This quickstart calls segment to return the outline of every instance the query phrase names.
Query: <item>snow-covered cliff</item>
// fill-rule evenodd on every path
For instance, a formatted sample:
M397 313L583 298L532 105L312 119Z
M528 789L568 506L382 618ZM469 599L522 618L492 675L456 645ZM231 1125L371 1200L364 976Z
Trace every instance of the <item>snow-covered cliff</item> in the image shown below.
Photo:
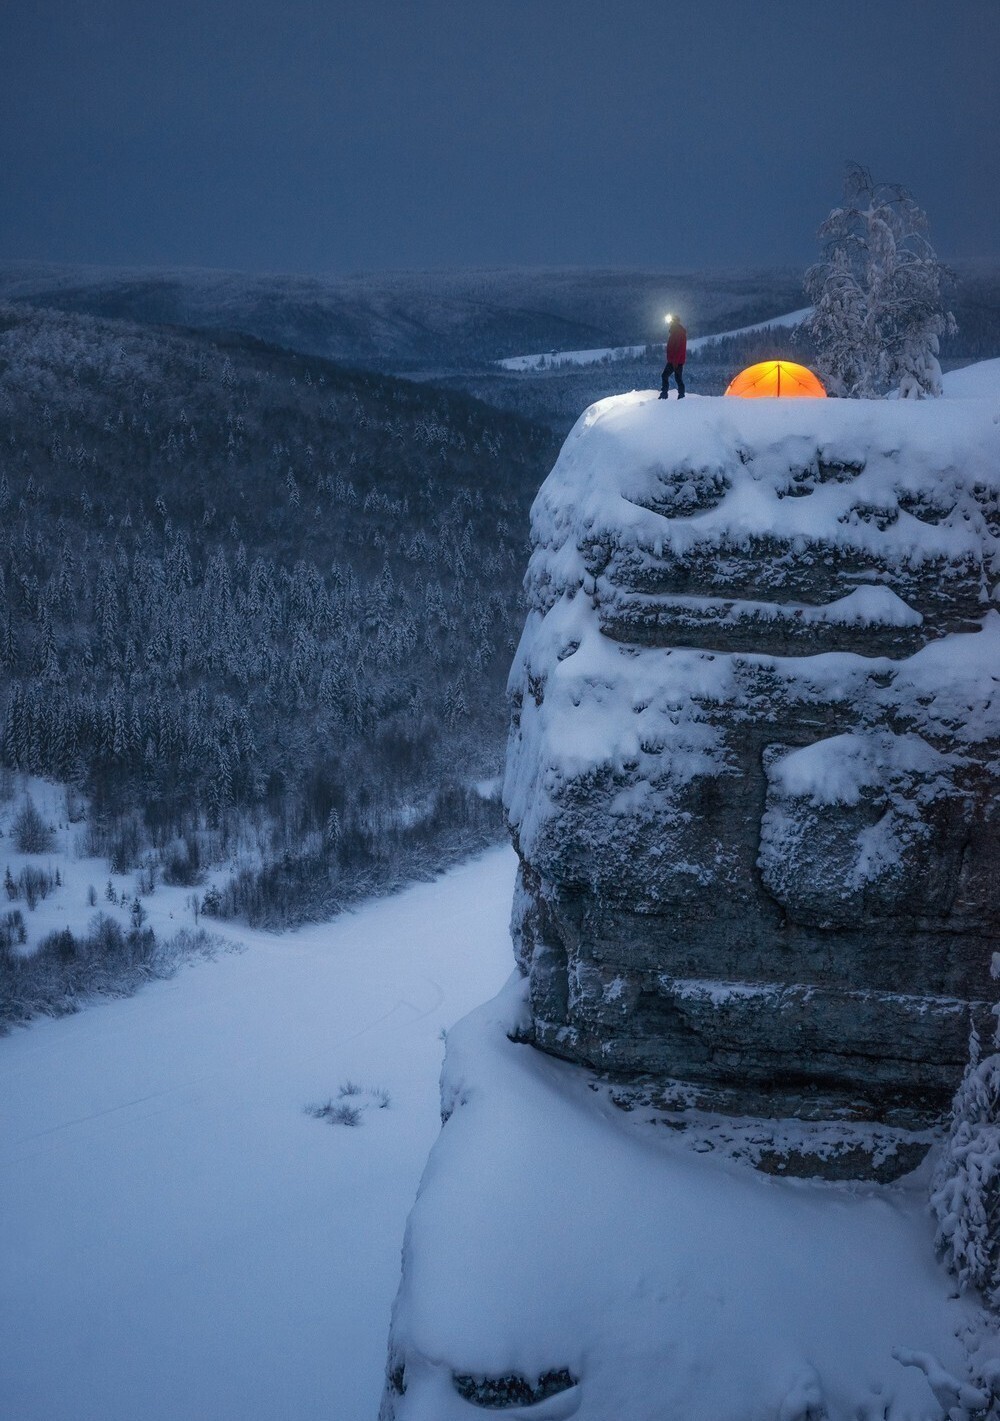
M917 1129L946 1107L965 1062L970 1015L986 1020L991 954L1000 932L1000 616L995 593L1000 565L1000 399L905 402L703 399L661 403L645 392L603 401L583 414L534 504L527 622L510 680L514 717L504 796L522 865L514 918L515 950L530 980L531 1038L550 1052L646 1083L666 1105L695 1102L741 1113L868 1118Z
M522 976L449 1033L441 1096L445 1119L408 1226L382 1409L383 1421L449 1421L486 1412L588 1421L662 1416L915 1421L983 1411L989 1386L1000 1387L995 1330L934 1259L924 1169L900 1179L921 1157L965 1061L970 1014L986 1026L991 950L1000 944L997 783L1000 772L1000 614L996 605L1000 424L998 397L922 404L621 398L595 405L579 422L535 505L528 622L511 677L514 714L505 796L521 860L513 927Z

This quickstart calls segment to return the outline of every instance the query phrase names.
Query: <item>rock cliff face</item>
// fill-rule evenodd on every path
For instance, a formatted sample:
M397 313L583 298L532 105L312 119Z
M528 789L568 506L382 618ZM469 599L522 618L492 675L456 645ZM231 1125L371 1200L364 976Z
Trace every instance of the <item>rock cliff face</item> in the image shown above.
M946 1108L966 1060L970 1018L989 1031L990 961L1000 939L1000 621L995 592L1000 564L1000 414L991 402L657 401L645 394L602 401L580 419L534 506L528 620L511 676L513 718L504 798L521 866L512 927L519 965L530 978L531 1039L546 1051L646 1085L665 1104L693 1103L734 1113L873 1120L918 1129Z

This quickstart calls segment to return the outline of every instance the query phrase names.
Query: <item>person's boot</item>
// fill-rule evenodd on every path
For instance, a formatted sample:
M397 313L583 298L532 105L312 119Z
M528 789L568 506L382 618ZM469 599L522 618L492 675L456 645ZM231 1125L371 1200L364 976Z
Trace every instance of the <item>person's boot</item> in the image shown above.
M662 389L658 397L660 399L668 399L668 392Z

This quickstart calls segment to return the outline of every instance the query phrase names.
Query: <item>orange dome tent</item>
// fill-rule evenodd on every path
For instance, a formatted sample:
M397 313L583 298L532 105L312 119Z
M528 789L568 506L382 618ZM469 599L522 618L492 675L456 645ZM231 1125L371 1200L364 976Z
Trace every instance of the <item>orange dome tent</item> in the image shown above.
M817 376L806 367L789 361L772 359L750 366L737 375L725 391L726 395L749 398L760 397L826 397L826 392Z

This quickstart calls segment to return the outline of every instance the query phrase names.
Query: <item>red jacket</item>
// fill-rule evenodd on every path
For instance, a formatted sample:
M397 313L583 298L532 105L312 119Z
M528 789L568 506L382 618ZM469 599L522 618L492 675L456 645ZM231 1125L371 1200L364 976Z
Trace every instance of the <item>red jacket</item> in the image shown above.
M675 322L671 328L666 346L666 362L675 366L684 364L686 360L687 340L687 331L679 322Z

